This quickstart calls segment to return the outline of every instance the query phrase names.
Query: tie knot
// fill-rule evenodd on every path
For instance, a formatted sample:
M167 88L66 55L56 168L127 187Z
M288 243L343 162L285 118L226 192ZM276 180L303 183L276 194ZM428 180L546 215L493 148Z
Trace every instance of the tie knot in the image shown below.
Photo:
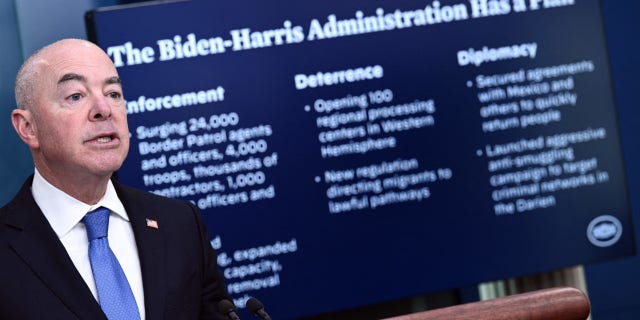
M101 238L107 237L109 221L110 210L103 207L97 209L86 214L82 220L86 227L89 240L90 241Z

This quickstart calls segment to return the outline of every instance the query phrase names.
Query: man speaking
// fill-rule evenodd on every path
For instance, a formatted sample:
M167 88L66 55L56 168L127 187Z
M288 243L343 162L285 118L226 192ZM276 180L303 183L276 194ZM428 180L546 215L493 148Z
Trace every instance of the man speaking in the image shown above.
M121 167L129 148L129 132L127 124L125 102L119 77L111 60L98 46L84 40L65 39L44 47L26 60L17 75L15 91L18 108L11 113L11 120L18 135L31 150L35 166L34 176L29 177L19 192L0 212L0 319L226 319L217 309L218 301L228 298L208 235L198 210L191 203L161 197L124 186L112 179L113 173Z

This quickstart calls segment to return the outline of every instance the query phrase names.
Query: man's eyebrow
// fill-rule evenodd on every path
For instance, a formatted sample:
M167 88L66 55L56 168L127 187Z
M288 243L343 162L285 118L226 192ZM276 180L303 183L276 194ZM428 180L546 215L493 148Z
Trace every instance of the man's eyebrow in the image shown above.
M82 82L87 82L86 77L83 76L79 74L71 73L67 73L69 74L65 74L59 79L58 84L59 84L70 81L75 80Z
M87 81L86 77L82 75L74 73L70 73L63 75L58 82L58 84L65 83L63 82L73 81L73 80L82 82L86 83ZM114 76L106 79L104 82L106 85L115 84L121 84L121 80L118 76Z
M105 80L105 84L121 84L121 81L119 77L118 76L115 76L108 78Z

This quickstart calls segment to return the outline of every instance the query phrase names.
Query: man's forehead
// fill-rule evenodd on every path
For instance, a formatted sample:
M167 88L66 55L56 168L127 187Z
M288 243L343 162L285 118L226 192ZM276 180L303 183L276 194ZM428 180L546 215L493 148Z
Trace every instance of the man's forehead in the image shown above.
M89 59L76 59L63 57L60 59L50 59L43 67L49 75L48 77L50 81L59 86L68 83L80 82L85 84L92 83L100 83L104 85L113 84L120 84L121 82L117 72L110 59L97 59L93 60Z

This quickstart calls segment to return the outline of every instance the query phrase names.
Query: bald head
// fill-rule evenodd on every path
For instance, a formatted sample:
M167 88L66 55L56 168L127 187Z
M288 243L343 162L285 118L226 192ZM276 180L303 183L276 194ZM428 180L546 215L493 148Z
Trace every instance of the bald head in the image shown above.
M35 52L25 60L18 72L15 83L15 97L18 108L23 109L32 109L36 104L37 99L36 95L40 90L39 86L43 80L43 73L46 67L51 66L58 59L66 54L71 54L75 52L79 49L84 49L100 51L106 59L109 59L102 49L88 41L80 39L63 39L46 46L40 49Z

